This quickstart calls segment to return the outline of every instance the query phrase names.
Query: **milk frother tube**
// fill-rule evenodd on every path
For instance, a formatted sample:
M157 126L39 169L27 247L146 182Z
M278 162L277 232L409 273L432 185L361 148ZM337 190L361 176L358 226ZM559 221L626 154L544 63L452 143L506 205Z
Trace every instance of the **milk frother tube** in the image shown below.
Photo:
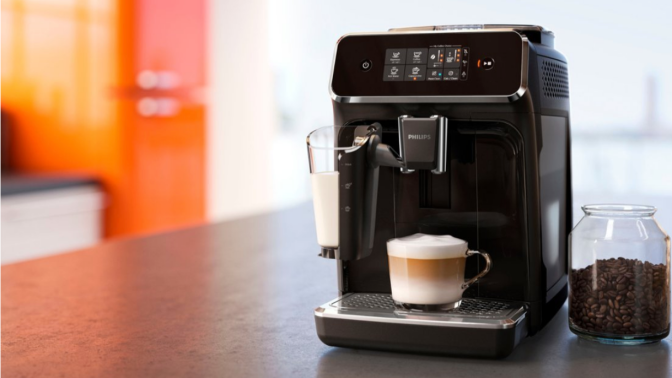
M373 243L373 230L372 223L375 223L375 216L376 196L372 193L377 190L378 168L368 167L367 158L369 143L369 132L375 132L375 129L367 126L358 126L353 129L354 133L344 132L338 137L346 141L353 140L353 144L359 147L355 151L340 154L337 159L339 175L339 247L335 254L335 258L341 260L355 260L363 258L370 254Z

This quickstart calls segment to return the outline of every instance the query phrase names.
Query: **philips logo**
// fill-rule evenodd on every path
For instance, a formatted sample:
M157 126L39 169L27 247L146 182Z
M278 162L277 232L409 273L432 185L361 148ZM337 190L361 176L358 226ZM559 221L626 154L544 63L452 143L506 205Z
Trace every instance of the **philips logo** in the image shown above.
M431 135L429 134L409 134L408 137L409 140L429 140L431 139Z

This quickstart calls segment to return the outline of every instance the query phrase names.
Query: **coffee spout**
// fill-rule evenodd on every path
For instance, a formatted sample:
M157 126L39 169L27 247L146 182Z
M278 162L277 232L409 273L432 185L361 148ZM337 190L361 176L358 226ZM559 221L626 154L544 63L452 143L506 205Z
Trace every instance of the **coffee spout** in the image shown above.
M402 173L410 173L416 170L430 170L435 174L441 174L447 172L448 142L448 119L442 116L435 115L429 118L415 118L408 116L403 116L399 117L399 138L401 154L402 168Z

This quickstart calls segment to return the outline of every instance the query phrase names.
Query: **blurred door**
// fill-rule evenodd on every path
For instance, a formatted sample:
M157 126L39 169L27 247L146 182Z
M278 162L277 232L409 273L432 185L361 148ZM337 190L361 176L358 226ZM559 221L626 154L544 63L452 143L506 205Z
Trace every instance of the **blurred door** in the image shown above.
M205 0L137 0L121 2L119 26L120 43L119 60L121 89L118 93L120 105L120 126L126 135L129 176L129 184L133 189L128 218L114 223L125 229L120 232L148 232L203 222L205 218L205 118L204 90L205 86L206 25Z

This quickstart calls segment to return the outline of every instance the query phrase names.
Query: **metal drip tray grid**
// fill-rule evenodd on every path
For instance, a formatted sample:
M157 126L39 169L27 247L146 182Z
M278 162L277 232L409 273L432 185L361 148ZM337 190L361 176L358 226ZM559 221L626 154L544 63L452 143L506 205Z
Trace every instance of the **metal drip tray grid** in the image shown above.
M342 299L331 304L333 306L337 306L342 309L363 310L361 309L378 310L395 310L395 306L391 296L384 294L376 294L356 293ZM470 315L501 316L507 314L514 306L503 302L479 300L475 299L465 298L458 308L441 313L442 314L448 313L453 314Z
M401 310L396 308L390 294L362 293L351 293L317 308L314 314L317 316L365 321L369 321L455 327L474 328L510 328L514 326L525 318L525 308L522 304L489 300L464 298L458 308L439 312L426 312L411 310Z

